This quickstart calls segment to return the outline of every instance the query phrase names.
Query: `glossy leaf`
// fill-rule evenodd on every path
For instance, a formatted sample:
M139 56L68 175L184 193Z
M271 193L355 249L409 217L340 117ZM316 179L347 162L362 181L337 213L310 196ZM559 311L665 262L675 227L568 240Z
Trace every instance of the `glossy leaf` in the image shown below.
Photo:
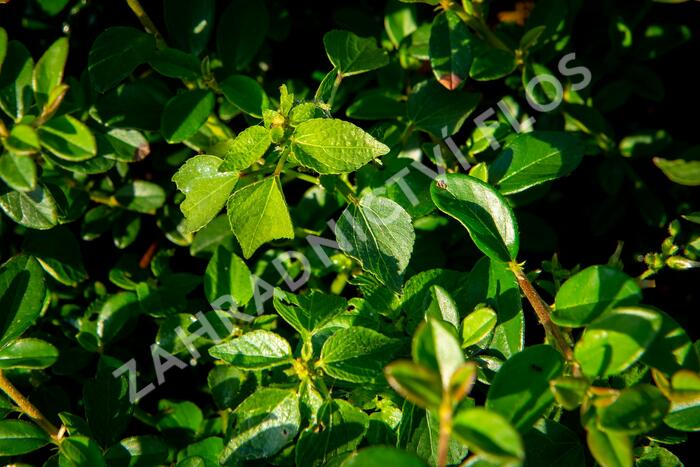
M41 108L49 102L49 97L54 88L61 84L63 77L64 69L67 58L69 45L67 38L60 38L48 48L37 62L33 72L33 87L37 103Z
M132 27L109 27L97 37L90 50L88 61L88 69L93 85L98 92L104 92L115 86L134 71L138 66L147 61L155 50L156 46L153 36Z
M19 121L26 113L31 105L32 99L32 74L34 63L29 51L18 41L9 41L7 43L4 55L4 59L1 64L0 73L0 107L9 117L15 121Z
M465 24L456 12L448 10L435 17L432 25L430 39L430 59L433 72L439 83L449 90L456 90L468 75L471 66L472 56L470 44L471 34Z
M38 132L41 144L44 147L60 158L69 161L82 161L96 156L97 152L97 148L95 139L88 127L78 120L69 115L66 115L54 118L40 127Z
M167 102L163 111L160 127L161 134L165 137L168 142L173 143L181 142L194 135L202 126L212 111L214 106L214 95L210 91L202 90L192 90L183 92L172 98Z
M518 461L524 459L524 450L520 436L513 426L503 417L495 412L480 408L470 408L457 413L453 421L452 433L472 450L484 456L503 460Z
M34 451L49 443L50 439L46 432L33 423L25 421L15 420L0 420L0 456L14 456Z
M200 155L189 159L178 171L173 177L173 181L179 190L185 194L185 200L181 203L180 208L185 218L185 226L188 231L193 232L198 230L207 225L221 210L226 203L238 179L238 173L229 171L218 171L224 162L216 156Z
M368 195L361 198L357 204L351 204L340 217L335 228L335 235L342 250L360 262L364 269L375 275L383 283L396 291L401 285L403 275L409 262L415 239L415 235L410 216L396 203L386 198Z
M255 80L243 75L233 75L222 81L220 85L226 99L244 112L256 118L262 118L263 110L267 108L268 104L268 98L261 86Z
M455 92L449 91L433 80L429 80L418 84L409 97L407 107L407 116L417 129L423 130L437 137L444 137L452 135L460 129L469 115L474 111L480 99L480 95L461 91Z
M559 325L571 327L585 326L589 324L606 311L616 306L635 305L641 300L641 291L637 283L630 277L616 269L606 266L592 266L575 274L564 283L557 293L555 301L555 306L552 316L552 320Z
M518 226L510 206L491 186L475 178L459 174L448 174L443 178L431 185L431 195L434 202L439 209L458 220L467 230L473 241L482 252L494 260L508 262L515 260L518 254L519 244Z
M0 348L20 336L28 328L32 325L42 311L46 293L46 287L42 269L38 262L31 256L22 255L14 257L0 267L0 308L4 311L0 316Z

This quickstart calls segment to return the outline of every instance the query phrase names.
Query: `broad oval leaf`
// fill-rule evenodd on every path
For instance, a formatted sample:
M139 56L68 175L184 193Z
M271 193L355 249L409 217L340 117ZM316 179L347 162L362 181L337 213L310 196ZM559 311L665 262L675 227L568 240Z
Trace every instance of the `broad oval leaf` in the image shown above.
M202 0L195 2L187 0L164 0L163 14L169 37L178 48L199 55L206 46L210 38L214 25L215 0Z
M616 306L635 305L642 299L641 289L634 280L619 270L606 266L601 265L588 267L569 278L561 287L557 293L555 300L555 307L551 315L552 321L561 326L575 327L587 325L608 310Z
M294 154L299 163L322 174L330 174L345 173L355 171L375 158L386 154L390 151L387 146L380 142L360 128L348 122L336 119L315 118L300 123L296 128L291 138L294 146L297 150Z
M299 295L284 292L276 293L274 299L274 307L281 317L303 336L310 336L320 330L329 322L338 315L347 310L347 300L339 296L323 293L317 290L312 290L309 294Z
M548 181L568 175L579 165L583 156L583 143L570 134L562 132L535 131L521 134L512 139L489 167L489 176L492 183L497 186L500 192L505 195L517 193Z
M223 172L219 171L223 161L217 157L208 155L200 155L191 158L182 166L172 178L178 189L185 194L185 200L181 203L180 208L185 218L185 226L188 231L195 232L208 224L220 211L226 203L238 179L238 172Z
M225 361L235 367L243 369L254 370L269 368L280 365L291 363L292 353L288 342L280 336L269 331L261 330L256 330L247 333L240 337L214 346L209 349L210 355L214 357Z
M262 118L263 110L267 108L268 104L268 98L261 86L256 81L249 77L244 75L232 75L220 83L220 87L226 99L244 112L256 118Z
M453 420L452 433L473 451L488 458L518 462L523 460L524 456L523 444L519 434L506 418L496 412L478 407L459 411Z
M83 161L96 156L97 152L97 147L95 138L87 126L80 121L69 115L63 115L52 119L40 127L38 131L41 145L58 157L68 161Z
M428 317L427 321L417 330L412 342L412 355L414 361L439 373L443 389L449 388L453 375L465 364L465 357L460 347L455 327L447 322L432 317Z
M86 436L75 436L71 435L61 441L59 448L59 466L74 467L86 466L97 467L102 467L106 465L100 448L96 441Z
M599 377L612 375L622 372L639 359L661 329L662 319L660 315L652 310L639 307L630 307L614 309L589 325L575 347L574 354L584 374L593 377Z
M294 232L287 206L278 177L272 176L259 181L238 190L230 197L227 206L228 217L232 230L242 248L244 258L250 258L260 245L272 240L284 238L294 238Z
M355 326L337 331L326 340L323 346L318 364L328 375L341 380L357 383L366 383L375 384L383 382L382 370L399 346L399 340L388 337L372 329Z
M246 68L251 62L263 43L267 33L270 21L268 11L265 2L253 2L246 0L232 0L219 19L216 35L217 50L225 67L230 70L240 70Z
M486 408L499 413L509 421L522 433L526 432L544 413L554 401L554 397L550 389L549 381L557 377L563 372L563 361L561 355L552 346L542 344L525 348L522 352L515 354L502 365L495 378L489 390L486 402Z
M516 260L519 247L519 236L517 223L512 210L505 199L500 195L489 185L473 177L460 174L447 174L431 184L431 195L436 206L442 211L459 221L467 230L470 236L479 249L493 260L508 262Z
M467 118L475 109L480 99L480 95L461 91L449 91L432 79L418 84L409 95L407 107L407 116L416 128L427 132L439 138L443 138L455 134L462 126Z
M202 127L214 108L215 98L213 92L206 90L198 89L183 92L170 99L165 105L161 119L160 132L169 143L176 143L181 142L191 137Z
M335 227L335 235L341 250L359 261L364 269L374 275L383 283L394 290L398 290L403 282L402 278L410 259L415 239L415 234L410 216L395 202L383 197L368 195L361 198L359 202L350 204L342 214Z
M647 384L641 384L636 386L622 390L617 398L610 404L598 409L600 427L605 430L633 435L644 433L653 429L659 425L669 411L670 403L659 389Z
M0 207L10 219L20 224L30 228L42 230L50 229L58 223L58 209L57 204L52 194L42 184L38 184L34 190L24 192L14 191L8 191L4 192L0 186Z
M34 451L44 446L50 442L50 438L46 432L33 423L19 420L0 420L0 456L15 456Z
M423 408L436 409L441 405L443 389L439 374L433 370L409 361L397 361L388 365L385 369L385 376L391 387L403 397L409 401Z
M0 108L11 118L17 122L25 115L31 105L32 99L32 74L34 63L29 51L18 41L11 41L7 43L6 50L0 71Z
M340 77L344 77L362 73L383 67L389 63L389 58L385 51L378 47L374 38L361 38L351 32L342 30L333 30L326 33L323 38L323 41L328 58L338 71Z
M46 287L42 269L38 262L31 256L22 255L11 259L0 267L0 315L0 348L18 337L35 322L42 310L46 294Z
M233 431L233 436L224 449L220 457L220 464L225 465L237 465L243 460L260 459L274 455L296 436L301 424L299 405L299 397L296 392L290 390L271 388L262 388L253 393L240 404L234 412L237 418L237 422Z
M470 41L473 37L466 25L453 10L447 10L436 16L432 24L429 44L431 65L435 76L439 83L449 90L456 90L468 75L472 60Z
M40 339L32 338L27 338L14 341L0 350L0 369L17 368L43 369L53 365L56 361L59 354L57 348L51 344Z
M587 443L590 451L596 461L601 465L607 467L633 467L633 457L632 444L628 435L612 432L599 430L592 423L587 429Z
M30 191L35 189L37 181L37 170L36 165L31 157L19 155L9 152L4 154L0 155L0 177L10 188L20 191Z
M214 303L218 298L226 296L231 296L235 301L235 306L240 307L244 307L253 296L253 278L247 266L243 260L224 246L220 245L215 251L208 264L205 272L204 283L204 288L205 294L210 303Z
M153 36L134 28L128 27L112 27L107 29L99 35L93 44L88 57L88 71L93 85L98 92L104 92L116 85L129 75L139 65L146 62L156 49L156 44Z
M67 38L63 37L53 43L46 51L38 61L34 69L33 76L33 85L36 101L40 108L48 103L51 92L54 88L61 84L65 65L68 53L69 44Z
M70 287L74 287L88 278L79 244L72 232L64 226L59 226L47 231L32 231L27 234L23 243L23 248L25 252L34 256L39 262L46 272L59 282Z
M462 347L465 348L477 344L488 336L492 332L496 325L498 317L496 313L491 308L484 307L475 310L464 318L462 322L461 334L462 340Z

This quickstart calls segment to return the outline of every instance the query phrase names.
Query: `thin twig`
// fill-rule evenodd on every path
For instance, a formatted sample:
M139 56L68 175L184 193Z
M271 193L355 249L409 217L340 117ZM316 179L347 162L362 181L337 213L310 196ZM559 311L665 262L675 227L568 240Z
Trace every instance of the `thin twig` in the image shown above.
M20 410L34 420L37 425L47 432L54 441L59 441L62 436L62 432L57 428L19 391L5 376L2 370L0 370L0 388L13 400Z
M135 14L148 33L155 35L154 36L157 41L164 41L162 34L159 31L138 0L126 0L128 5Z
M562 331L551 319L549 306L546 304L527 277L518 263L512 262L509 265L516 278L521 289L533 308L548 337L554 341L555 345L568 361L573 361L573 352Z
M447 394L443 394L443 401L440 406L439 411L439 437L438 452L437 467L445 467L447 463L447 459L448 455L452 421L452 408L451 403Z

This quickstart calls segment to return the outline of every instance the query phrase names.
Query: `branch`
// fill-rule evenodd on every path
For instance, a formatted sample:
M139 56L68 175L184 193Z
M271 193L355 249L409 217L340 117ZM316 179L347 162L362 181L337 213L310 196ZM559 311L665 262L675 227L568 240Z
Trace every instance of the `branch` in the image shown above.
M61 439L64 430L59 431L24 395L20 393L18 389L6 378L2 370L0 370L0 388L16 403L20 410L34 420L38 426L45 430L54 441L58 441Z
M129 7L135 14L147 32L154 35L157 41L164 41L162 34L159 31L138 0L126 0Z
M533 308L548 337L555 343L555 345L568 361L573 361L573 352L564 335L560 327L551 321L549 306L543 300L525 274L520 266L516 262L512 262L508 264L516 278L521 289Z

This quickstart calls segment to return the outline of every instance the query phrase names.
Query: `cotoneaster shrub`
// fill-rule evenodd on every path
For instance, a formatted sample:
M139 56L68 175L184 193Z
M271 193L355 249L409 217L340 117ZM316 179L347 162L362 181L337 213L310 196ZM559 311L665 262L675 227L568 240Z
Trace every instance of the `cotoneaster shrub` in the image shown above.
M0 463L17 465L108 466L320 465L343 466L674 466L695 464L693 436L700 428L700 363L694 315L698 306L700 148L691 114L698 105L694 74L700 7L696 2L541 0L533 2L461 1L313 2L188 0L140 1L17 0L0 5L0 376Z

